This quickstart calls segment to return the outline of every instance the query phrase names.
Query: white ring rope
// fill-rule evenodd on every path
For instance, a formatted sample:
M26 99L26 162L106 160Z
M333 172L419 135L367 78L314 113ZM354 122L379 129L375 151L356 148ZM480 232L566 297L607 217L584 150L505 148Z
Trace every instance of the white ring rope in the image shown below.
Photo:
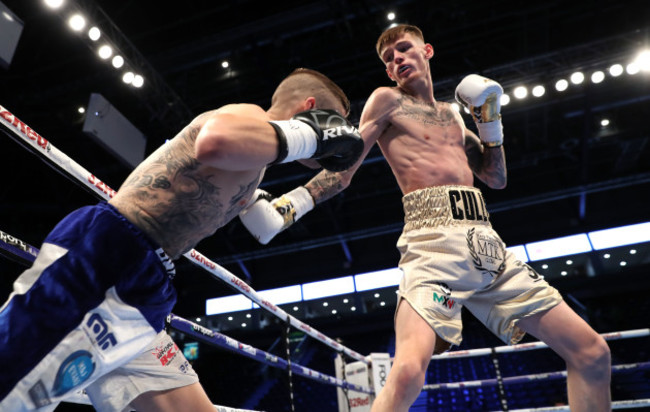
M532 342L530 343L526 343L507 346L501 346L493 348L482 348L477 349L453 351L435 355L431 357L432 360L436 359L459 358L490 355L493 349L497 353L506 353L523 351L540 349L549 347L543 342ZM648 328L625 331L613 332L599 334L606 340L615 340L638 337L642 337L650 335L650 329Z
M6 109L0 104L0 123L15 136L19 138L19 143L27 143L32 150L44 158L48 164L59 170L65 171L68 175L104 200L108 200L114 196L116 192L103 182L55 147L48 141ZM365 363L369 362L364 356L344 346L294 317L275 305L260 297L258 293L243 281L219 265L193 249L183 255L193 263L203 268L216 277L222 280L239 291L257 304L284 321L288 320L291 325L339 352L343 353L351 358Z
M650 406L650 398L645 399L617 401L612 402L612 410L621 409L633 409ZM568 405L564 406L550 407L530 408L510 410L510 412L540 412L563 411L571 411Z

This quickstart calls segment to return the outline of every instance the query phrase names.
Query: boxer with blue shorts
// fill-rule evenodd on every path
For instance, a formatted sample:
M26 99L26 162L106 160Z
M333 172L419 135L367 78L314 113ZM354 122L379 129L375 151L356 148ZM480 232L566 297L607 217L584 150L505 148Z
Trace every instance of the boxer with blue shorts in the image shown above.
M232 104L201 114L137 166L109 202L82 208L65 217L46 238L34 265L15 280L13 292L0 310L0 411L53 410L59 402L85 388L95 408L101 411L121 411L130 407L138 410L212 412L215 407L199 383L197 375L164 329L165 319L174 306L176 295L171 279L175 269L172 262L228 222L250 204L267 165L312 158L326 168L345 169L361 155L363 144L356 128L346 120L350 104L343 91L327 77L313 70L297 69L283 80L274 93L271 106L267 111L254 104Z

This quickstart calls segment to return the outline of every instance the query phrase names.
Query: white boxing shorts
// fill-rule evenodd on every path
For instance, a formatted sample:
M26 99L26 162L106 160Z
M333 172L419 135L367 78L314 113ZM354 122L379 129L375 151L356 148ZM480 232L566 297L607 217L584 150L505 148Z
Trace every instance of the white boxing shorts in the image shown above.
M526 334L516 326L518 320L549 309L560 303L562 298L558 291L552 287L531 267L515 258L491 226L483 198L479 189L465 186L437 186L414 191L404 196L405 227L397 243L401 256L399 266L404 274L399 287L399 300L405 299L424 320L431 326L439 337L450 344L459 345L462 339L461 307L465 306L471 313L506 343L515 344Z
M62 220L47 237L33 266L21 274L14 284L14 290L0 310L0 363L3 369L0 375L0 411L51 410L68 395L85 388L99 378L139 357L155 343L176 300L176 293L171 282L175 270L172 261L138 229L106 202L79 209Z

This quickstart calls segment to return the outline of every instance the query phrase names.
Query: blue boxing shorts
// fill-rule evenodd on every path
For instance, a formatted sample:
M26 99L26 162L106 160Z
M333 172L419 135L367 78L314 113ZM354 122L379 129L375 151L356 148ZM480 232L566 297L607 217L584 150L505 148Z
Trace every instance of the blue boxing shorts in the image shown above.
M53 410L65 397L86 387L100 377L129 362L146 349L164 328L165 320L176 301L176 294L171 281L174 271L174 265L161 248L154 244L137 228L107 203L80 208L63 219L47 237L33 266L21 274L14 284L14 290L0 310L0 364L3 370L0 374L0 410L14 411L29 410Z

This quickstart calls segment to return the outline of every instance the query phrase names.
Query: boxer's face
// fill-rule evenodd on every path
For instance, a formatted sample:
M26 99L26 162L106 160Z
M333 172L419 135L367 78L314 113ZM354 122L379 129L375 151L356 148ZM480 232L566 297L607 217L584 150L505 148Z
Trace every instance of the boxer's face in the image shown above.
M381 53L381 57L386 67L386 71L389 77L400 85L409 81L409 79L423 75L428 75L428 61L433 55L433 47L409 33L404 33L393 42L386 45Z

